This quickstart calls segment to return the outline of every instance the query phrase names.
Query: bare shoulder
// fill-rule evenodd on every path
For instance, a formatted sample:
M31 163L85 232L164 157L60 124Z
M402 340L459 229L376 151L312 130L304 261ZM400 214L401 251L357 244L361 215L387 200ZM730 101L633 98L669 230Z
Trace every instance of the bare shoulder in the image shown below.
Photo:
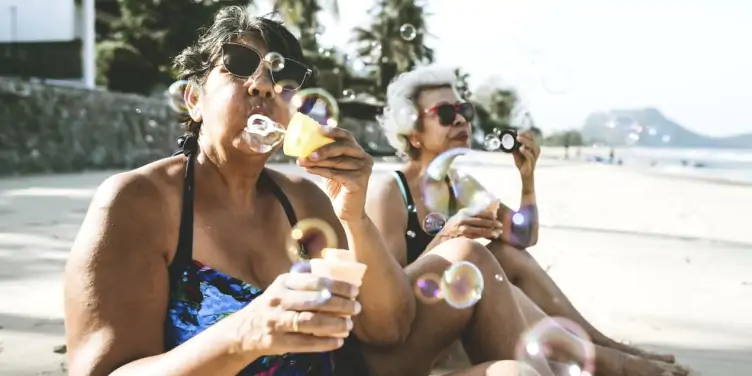
M392 174L387 174L377 177L372 177L369 187L367 205L367 211L371 217L381 213L400 216L406 218L407 213L405 208L401 189L399 184Z
M182 181L182 168L185 163L177 158L167 158L134 170L116 174L108 178L98 187L75 241L66 266L64 281L65 324L71 375L108 374L120 365L134 359L160 353L163 348L162 328L168 295L167 268L169 256L177 241Z
M146 165L137 169L115 174L106 179L97 189L90 205L84 224L91 225L90 220L102 220L100 224L106 227L113 221L127 223L132 227L153 227L161 231L169 232L170 226L180 214L180 207L179 203L182 197L182 182L184 163L179 157L163 159ZM82 227L82 233L88 228Z

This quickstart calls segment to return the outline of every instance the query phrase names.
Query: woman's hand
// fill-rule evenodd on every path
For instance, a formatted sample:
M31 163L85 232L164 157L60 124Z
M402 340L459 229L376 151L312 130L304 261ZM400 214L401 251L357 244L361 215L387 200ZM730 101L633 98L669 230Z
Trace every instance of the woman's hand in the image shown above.
M525 179L532 177L533 175L537 160L540 154L540 148L535 139L534 135L529 129L518 134L517 139L521 144L520 148L512 153L517 167L522 178Z
M240 327L240 351L253 353L259 356L331 351L340 348L353 327L351 316L359 314L361 306L355 299L360 291L353 285L306 273L292 273L279 276L269 288L242 311L247 318Z
M494 239L498 238L501 234L503 227L502 223L497 220L495 212L487 210L471 215L466 209L462 209L456 214L448 220L438 235L451 238L462 236L471 239L477 239L481 238Z
M322 126L322 132L325 136L335 139L335 142L325 145L306 158L298 160L298 164L308 172L325 178L325 190L331 200L336 214L340 220L345 221L360 219L365 216L365 204L367 188L373 165L373 159L355 140L351 133L344 129L334 127Z

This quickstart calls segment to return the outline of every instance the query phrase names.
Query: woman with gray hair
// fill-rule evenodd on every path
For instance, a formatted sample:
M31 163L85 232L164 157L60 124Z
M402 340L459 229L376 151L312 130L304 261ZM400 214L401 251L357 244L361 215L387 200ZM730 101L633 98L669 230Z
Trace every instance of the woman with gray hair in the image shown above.
M512 154L522 182L521 205L528 221L527 236L516 236L511 217L515 211L501 203L496 213L456 214L460 208L452 193L451 182L447 181L448 198L444 212L454 214L435 236L424 231L421 219L428 215L424 182L428 166L438 156L452 149L469 148L475 111L472 104L461 99L455 89L456 77L454 70L433 65L421 67L400 76L388 86L386 104L383 114L378 120L391 145L407 158L402 167L386 178L374 184L369 193L366 210L384 236L389 248L400 263L407 268L437 246L453 238L488 239L492 240L483 250L492 254L514 285L513 289L527 319L537 321L546 315L568 318L581 326L597 345L619 351L646 369L673 369L674 356L652 354L620 343L601 333L578 312L556 284L526 249L537 243L538 229L534 173L540 150L530 130L521 131L516 138L520 145Z

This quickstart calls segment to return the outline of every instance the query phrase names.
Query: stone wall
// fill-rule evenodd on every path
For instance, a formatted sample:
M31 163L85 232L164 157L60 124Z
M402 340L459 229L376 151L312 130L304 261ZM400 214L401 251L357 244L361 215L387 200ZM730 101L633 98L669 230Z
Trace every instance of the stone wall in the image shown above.
M0 78L0 175L51 172L81 171L90 169L133 168L168 155L176 149L175 138L182 133L174 114L164 100L133 95L50 85L7 78Z
M163 98L49 85L38 82L0 77L0 175L77 171L103 169L121 169L134 168L169 155L177 149L175 140L182 132L174 113ZM394 150L389 146L374 119L378 106L353 103L340 103L343 119L339 125L351 131L365 149L375 155L394 155ZM286 158L280 151L272 159L281 160Z

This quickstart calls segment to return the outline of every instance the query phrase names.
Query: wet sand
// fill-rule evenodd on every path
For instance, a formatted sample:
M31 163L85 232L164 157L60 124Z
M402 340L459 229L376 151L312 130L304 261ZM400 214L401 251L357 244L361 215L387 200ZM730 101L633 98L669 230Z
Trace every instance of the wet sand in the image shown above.
M542 226L539 245L530 250L589 319L610 336L650 349L672 353L704 375L747 376L752 368L752 231L748 230L752 211L752 187L658 177L618 167L541 159L536 177ZM61 275L68 252L96 185L115 171L0 179L0 364L0 375L64 375L64 355L55 353L55 348L64 343ZM516 206L520 189L516 171L506 156L495 154L478 155L461 164L510 206ZM394 163L378 163L376 176L394 168ZM276 165L278 169L300 174L294 165Z

